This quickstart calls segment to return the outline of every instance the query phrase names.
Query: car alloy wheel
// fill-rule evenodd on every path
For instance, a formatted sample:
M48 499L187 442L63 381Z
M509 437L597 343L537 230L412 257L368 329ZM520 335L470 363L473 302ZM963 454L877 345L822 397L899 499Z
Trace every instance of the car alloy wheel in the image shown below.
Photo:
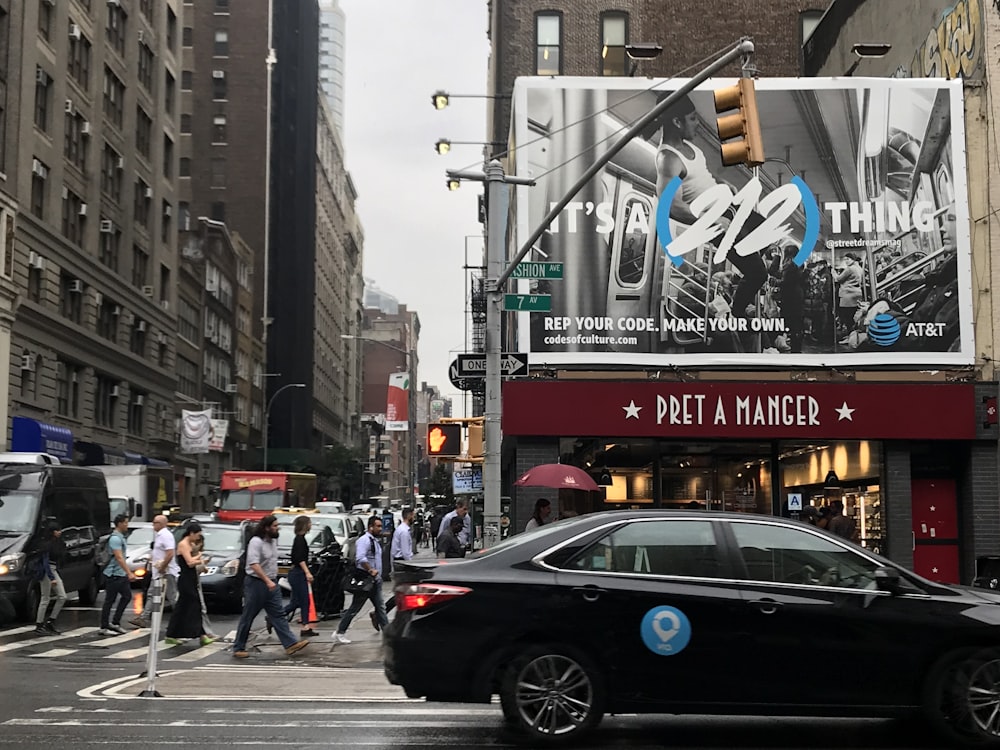
M597 671L586 657L555 647L547 648L539 647L527 651L509 667L501 691L501 701L505 719L540 740L559 741L577 737L595 726L603 716L604 695Z
M932 724L947 738L958 744L979 747L1000 747L1000 649L966 649L947 655L935 668L929 677L925 704Z

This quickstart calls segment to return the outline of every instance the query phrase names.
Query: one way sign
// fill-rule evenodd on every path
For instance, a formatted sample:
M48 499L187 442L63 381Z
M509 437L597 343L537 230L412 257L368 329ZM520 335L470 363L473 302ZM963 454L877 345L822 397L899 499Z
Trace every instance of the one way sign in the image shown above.
M460 354L456 361L458 377L484 378L486 373L486 355L472 354ZM528 374L528 355L524 353L505 353L501 355L501 373L505 376L523 376Z

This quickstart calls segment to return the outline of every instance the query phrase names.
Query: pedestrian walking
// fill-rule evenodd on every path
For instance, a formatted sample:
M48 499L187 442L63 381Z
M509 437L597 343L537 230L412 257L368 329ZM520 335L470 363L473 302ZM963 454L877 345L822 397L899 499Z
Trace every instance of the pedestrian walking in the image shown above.
M64 585L58 573L58 567L62 560L64 546L61 540L61 530L55 521L51 521L47 524L41 548L41 557L39 562L40 578L40 600L36 615L36 624L35 633L41 635L55 635L59 633L54 624L67 599ZM48 612L50 602L54 602L51 613Z
M195 553L202 556L202 563L198 565L196 580L201 613L202 627L205 635L214 640L219 640L220 636L214 632L208 613L201 584L201 576L207 569L207 564L211 559L204 556L203 552L205 540L204 532L200 535L200 539L192 543L192 548Z
M385 627L388 623L382 592L382 556L379 541L382 531L382 523L380 518L374 516L369 519L366 534L359 539L356 545L354 565L358 574L372 576L374 580L369 590L355 592L350 606L343 614L334 640L345 645L352 642L344 635L351 623L367 601L371 601L375 609L375 618L379 627Z
M246 574L244 585L244 606L237 630L233 648L233 657L238 658L248 658L247 643L252 623L259 613L264 610L287 655L292 655L308 645L308 640L296 640L285 617L281 592L276 582L278 551L277 540L280 533L280 526L275 515L271 514L261 519L247 547Z
M113 520L114 528L107 544L112 557L103 570L105 581L105 596L101 611L100 636L111 636L126 633L120 622L125 610L132 601L131 582L137 578L131 571L126 561L129 518L126 514L117 514Z
M165 515L156 515L153 520L153 527L155 531L150 569L152 573L151 579L154 586L157 580L162 579L161 584L165 585L163 603L165 609L173 605L177 597L177 577L180 571L176 558L176 545L173 535L167 527L167 519ZM149 617L151 610L151 596L146 596L142 613L129 621L132 625L142 628L149 627L150 623Z
M452 510L443 517L436 539L439 540L448 531L451 520L456 517L462 519L463 523L462 528L458 536L459 541L464 546L469 546L472 537L471 530L471 518L468 513L468 504L466 499L457 499L454 510Z
M412 534L414 511L409 507L404 507L402 511L402 522L395 532L390 549L390 557L394 568L397 561L404 561L412 559L414 555L414 540ZM375 631L380 631L380 624L375 611L371 611L370 616ZM395 598L391 597L385 605L386 614L395 608Z
M463 523L462 519L456 516L452 518L447 529L441 536L438 541L437 553L440 557L449 558L461 558L465 556L465 547L460 540L460 535Z
M202 536L202 529L198 523L190 523L186 528L177 548L179 571L177 586L178 590L178 597L167 627L165 642L171 645L179 643L181 639L199 638L202 645L208 645L215 640L206 635L202 622L201 600L198 594L198 568L203 562L201 555L193 548Z
M294 613L298 608L303 627L300 631L300 637L317 636L318 632L309 626L309 587L313 583L314 577L308 566L309 556L309 550L305 536L312 528L311 519L306 515L296 517L293 528L295 536L291 551L291 567L288 574L288 581L291 587L291 595L289 603L284 609L286 619L290 621Z

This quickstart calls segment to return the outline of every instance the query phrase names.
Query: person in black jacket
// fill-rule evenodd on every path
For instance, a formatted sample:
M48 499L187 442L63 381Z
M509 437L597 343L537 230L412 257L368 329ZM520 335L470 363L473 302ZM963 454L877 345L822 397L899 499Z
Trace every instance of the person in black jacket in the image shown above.
M455 516L451 520L448 528L440 535L437 545L437 552L439 556L446 558L463 558L465 555L465 546L459 541L458 534L462 531L464 524L463 518L459 516Z
M65 588L58 572L58 567L62 561L64 546L61 540L61 530L55 521L50 521L46 527L41 549L41 556L39 566L40 599L36 617L35 633L41 635L54 635L59 633L55 626L55 622L67 599ZM51 613L46 617L51 600L55 600Z
M300 613L300 618L303 626L300 632L300 637L313 636L319 634L309 626L309 587L315 578L309 568L309 550L305 536L311 529L311 521L309 517L304 515L296 518L294 525L294 539L291 552L291 567L288 574L288 580L291 587L291 597L289 603L284 609L286 616L290 618L297 608Z

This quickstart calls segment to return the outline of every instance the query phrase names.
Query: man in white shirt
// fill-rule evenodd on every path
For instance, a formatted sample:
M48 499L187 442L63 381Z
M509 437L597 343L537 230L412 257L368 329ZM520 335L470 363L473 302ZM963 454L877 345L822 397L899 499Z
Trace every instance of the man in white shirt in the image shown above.
M410 560L414 555L414 547L412 533L412 525L415 511L410 507L404 507L402 511L402 522L395 530L392 540L390 551L390 556L394 568L396 561ZM379 622L374 611L369 614L373 626L376 631L380 630ZM395 598L391 597L386 603L385 610L387 614L395 607Z
M459 542L464 546L468 547L472 537L471 530L471 518L468 514L468 505L466 499L458 499L456 503L455 509L446 514L442 520L437 538L439 541L448 529L452 518L459 517L463 519L463 526L458 535Z
M167 527L167 518L163 515L156 515L153 520L153 526L155 533L150 566L152 583L144 603L142 614L130 620L131 624L139 628L150 627L149 617L151 610L152 588L158 580L163 579L164 591L163 605L164 609L173 606L177 598L177 577L179 573L179 566L175 558L176 543L173 535Z

